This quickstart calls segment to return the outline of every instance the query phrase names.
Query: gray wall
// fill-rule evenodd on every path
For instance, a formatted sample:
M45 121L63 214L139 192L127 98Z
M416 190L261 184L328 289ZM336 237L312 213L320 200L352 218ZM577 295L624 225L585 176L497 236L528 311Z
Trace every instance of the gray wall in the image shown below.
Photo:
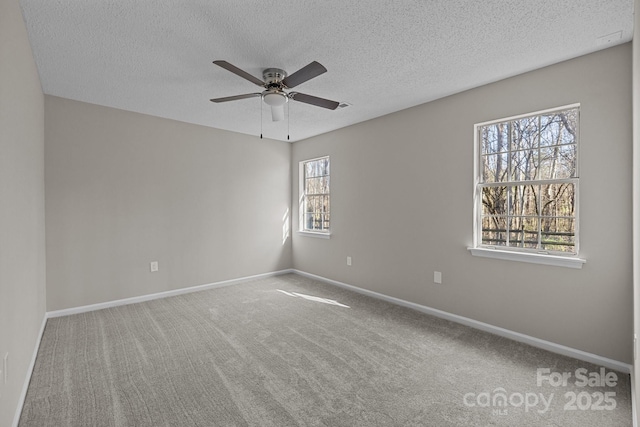
M632 46L633 56L632 68L633 72L633 186L633 251L635 255L633 259L634 305L634 343L635 347L633 364L634 368L632 382L632 390L634 391L636 408L640 408L640 397L638 393L640 389L640 364L638 364L638 345L637 338L640 333L640 260L638 256L640 252L640 41L635 37L640 31L640 13L634 13L634 37ZM640 0L635 0L634 7L636 11L640 11ZM636 411L636 424L640 426L640 411Z
M290 144L233 133L55 97L45 96L45 146L47 269L47 310L55 310L109 301L291 268L291 238L283 239L283 219L290 208ZM151 261L159 261L159 272L151 273L148 266Z
M0 365L5 354L9 354L8 383L4 384L0 376L0 426L10 426L15 413L45 312L45 268L44 193L44 124L43 96L20 8L17 0L0 0Z
M293 234L293 265L297 269L420 304L631 364L632 354L631 121L631 44L626 44L485 86L293 144L293 200L298 200L298 161L324 155L331 155L332 237L327 240ZM472 242L473 162L473 123L575 103L581 103L581 175L580 190L581 254L588 262L581 270L473 257L466 249ZM433 270L443 272L443 285L433 284ZM346 256L352 256L353 266L346 266ZM297 206L293 206L293 218L297 218Z

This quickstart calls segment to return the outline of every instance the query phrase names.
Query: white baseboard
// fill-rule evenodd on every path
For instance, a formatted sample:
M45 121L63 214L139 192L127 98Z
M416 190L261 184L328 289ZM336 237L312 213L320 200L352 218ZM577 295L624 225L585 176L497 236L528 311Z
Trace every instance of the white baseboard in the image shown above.
M294 272L291 269L282 270L250 276L206 284L177 289L173 290L133 297L100 303L47 312L47 318L51 318L87 312L108 308L136 303L174 296L189 293L210 289L228 286L240 283L249 280L257 279L276 276Z
M18 427L18 425L24 404L32 375L34 369L37 356L41 342L44 331L46 325L47 319L46 312L43 317L40 329L37 338L30 363L27 372L14 417L12 427Z
M632 369L630 364L625 363L541 339L461 316L453 314L440 310L368 290L320 276L294 269L293 272L302 276L314 279L388 302L461 324L520 342L555 353L563 355L625 373L630 374Z

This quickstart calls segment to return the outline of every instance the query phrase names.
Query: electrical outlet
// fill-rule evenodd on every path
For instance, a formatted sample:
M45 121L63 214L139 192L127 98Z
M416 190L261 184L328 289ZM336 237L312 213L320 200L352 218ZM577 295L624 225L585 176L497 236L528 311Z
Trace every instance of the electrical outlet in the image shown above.
M438 271L434 271L434 283L441 284L442 282L442 273Z
M154 262L150 262L150 271L153 272L157 272L159 267L158 262L156 261L152 261Z
M352 264L352 258L349 256L347 256L346 262L347 266L351 266Z

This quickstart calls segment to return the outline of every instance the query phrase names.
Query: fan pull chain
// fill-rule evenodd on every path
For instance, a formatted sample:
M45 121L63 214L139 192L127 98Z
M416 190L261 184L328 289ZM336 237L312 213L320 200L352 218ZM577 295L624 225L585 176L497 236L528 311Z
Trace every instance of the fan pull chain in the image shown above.
M263 139L263 111L262 100L262 96L260 96L260 103L261 121L261 128L260 139Z
M287 102L287 139L289 142L290 136L290 104Z

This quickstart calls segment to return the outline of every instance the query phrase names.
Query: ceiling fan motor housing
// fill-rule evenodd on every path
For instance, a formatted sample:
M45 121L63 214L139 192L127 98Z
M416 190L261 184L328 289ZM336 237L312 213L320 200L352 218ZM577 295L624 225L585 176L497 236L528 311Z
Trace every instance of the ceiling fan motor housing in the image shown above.
M263 78L267 85L267 88L270 88L272 85L280 89L283 87L282 80L287 77L287 73L284 70L276 68L268 68L263 71Z

